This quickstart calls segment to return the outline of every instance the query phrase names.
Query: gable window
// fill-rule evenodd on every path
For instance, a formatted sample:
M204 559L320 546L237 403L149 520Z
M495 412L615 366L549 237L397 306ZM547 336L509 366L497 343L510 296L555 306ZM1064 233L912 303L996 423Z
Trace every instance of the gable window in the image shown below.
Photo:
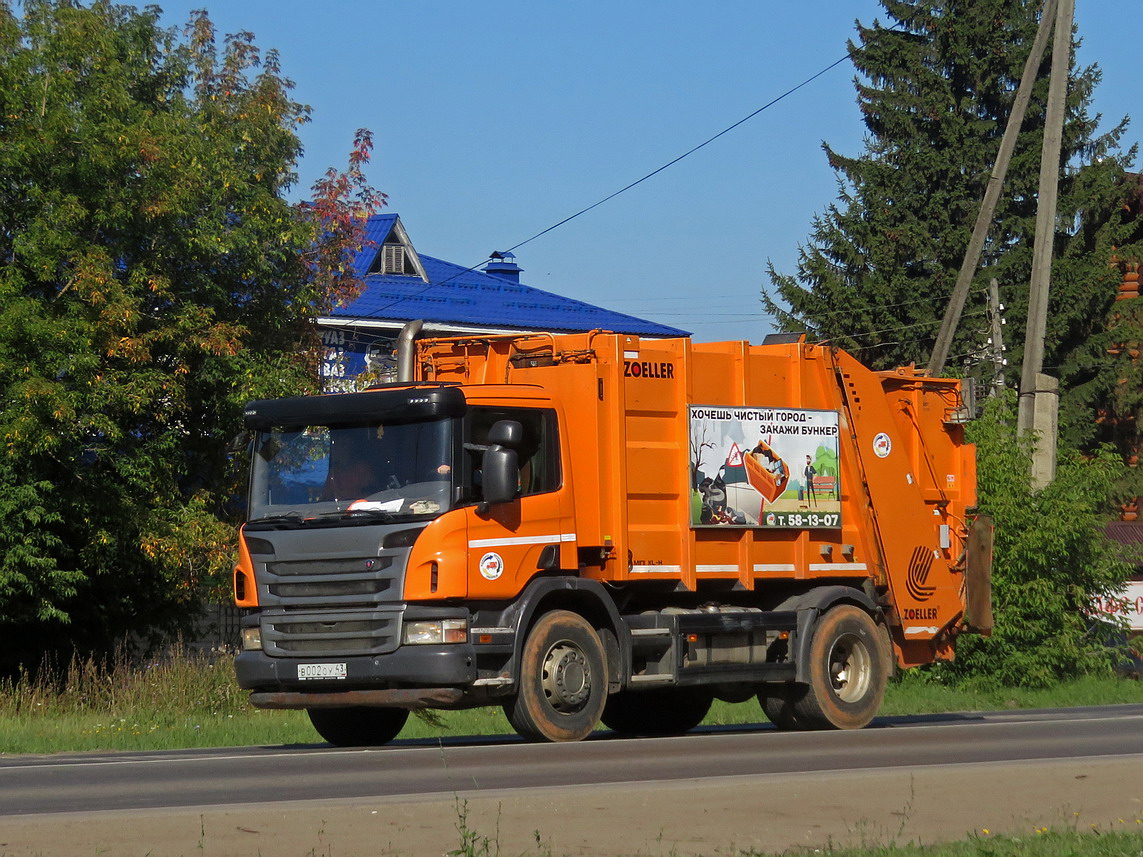
M400 221L392 216L381 216L371 219L368 235L368 245L371 258L365 275L402 276L418 277L428 284L429 279L421 262ZM382 231L387 223L389 227L387 231Z
M382 260L381 273L402 275L408 273L406 270L406 257L404 244L385 244L382 248Z

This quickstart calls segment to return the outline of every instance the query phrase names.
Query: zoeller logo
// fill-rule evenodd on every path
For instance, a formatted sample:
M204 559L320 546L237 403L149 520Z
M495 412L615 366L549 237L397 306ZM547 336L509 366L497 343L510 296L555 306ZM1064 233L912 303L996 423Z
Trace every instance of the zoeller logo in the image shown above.
M927 584L933 561L933 555L932 551L920 546L914 549L909 565L906 585L908 593L917 601L926 601L936 592L936 587Z

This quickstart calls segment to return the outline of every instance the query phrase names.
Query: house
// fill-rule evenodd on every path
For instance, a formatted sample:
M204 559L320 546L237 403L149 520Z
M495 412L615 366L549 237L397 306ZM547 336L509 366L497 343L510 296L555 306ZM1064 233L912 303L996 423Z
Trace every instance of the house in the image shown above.
M521 270L511 253L497 254L478 270L417 253L397 214L373 215L366 224L366 245L353 261L365 288L355 300L316 320L326 349L321 370L327 391L356 389L354 379L368 369L371 381L395 378L395 342L402 327L409 321L423 320L425 335L498 334L537 331L584 331L602 329L648 337L689 336L688 332L533 288L520 282Z

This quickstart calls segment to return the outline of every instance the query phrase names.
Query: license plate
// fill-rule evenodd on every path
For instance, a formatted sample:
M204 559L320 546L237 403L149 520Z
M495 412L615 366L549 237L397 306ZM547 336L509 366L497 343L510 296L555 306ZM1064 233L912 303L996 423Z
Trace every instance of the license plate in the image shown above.
M347 663L323 663L321 664L298 664L297 671L299 680L330 679L347 679Z

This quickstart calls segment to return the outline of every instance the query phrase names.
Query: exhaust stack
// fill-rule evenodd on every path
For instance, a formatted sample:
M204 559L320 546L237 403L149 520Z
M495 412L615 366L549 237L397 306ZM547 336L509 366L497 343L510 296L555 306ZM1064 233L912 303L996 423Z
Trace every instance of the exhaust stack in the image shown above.
M414 357L414 344L424 325L424 320L413 320L406 323L402 328L397 341L397 381L406 383L413 381Z

